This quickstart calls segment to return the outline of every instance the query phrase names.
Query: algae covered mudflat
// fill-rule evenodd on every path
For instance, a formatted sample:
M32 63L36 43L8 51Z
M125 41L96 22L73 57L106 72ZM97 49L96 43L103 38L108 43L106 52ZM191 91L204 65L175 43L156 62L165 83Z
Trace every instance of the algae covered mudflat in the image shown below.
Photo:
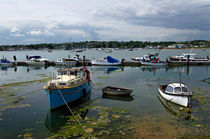
M168 68L166 71L165 68L159 68L156 70L141 70L145 67L132 68L134 67L125 67L122 72L104 72L104 68L96 70L89 67L93 84L93 88L89 97L80 100L70 104L70 106L77 118L81 122L82 127L77 123L72 115L66 107L51 112L49 108L49 104L47 96L42 87L46 84L48 72L57 71L57 68L51 67L44 69L31 69L29 73L23 66L16 74L13 69L9 69L5 72L1 70L1 74L13 74L14 77L22 75L29 77L21 79L17 78L13 82L5 77L4 81L1 85L0 105L1 109L0 114L0 136L3 138L64 138L69 138L73 137L78 138L162 138L166 137L170 138L183 137L205 137L209 136L209 120L209 101L210 96L209 92L210 88L209 84L201 81L209 74L208 68L204 66L201 67L191 67L188 75L185 71L182 76L182 80L190 87L193 92L192 106L189 110L163 101L158 98L158 94L157 85L166 82L179 80L177 73L180 71L184 71L186 67ZM129 98L121 98L103 97L101 88L109 85L121 86L135 89Z

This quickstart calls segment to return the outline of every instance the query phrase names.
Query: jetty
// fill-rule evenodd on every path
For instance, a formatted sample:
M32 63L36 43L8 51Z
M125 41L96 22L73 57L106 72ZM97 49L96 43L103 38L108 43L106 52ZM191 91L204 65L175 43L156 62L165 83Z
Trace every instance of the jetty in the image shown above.
M210 65L210 61L208 61L202 62L204 61L198 62L193 62L189 61L191 62L182 61L179 61L175 62L168 62L168 66L195 66ZM135 67L141 66L141 62L137 61L127 60L122 60L121 62L121 66L137 66ZM82 60L84 61L79 61L76 66L92 66L91 63L91 61L89 60ZM13 61L14 64L12 65L21 66L27 66L29 65L25 62L18 62L14 63ZM47 61L46 66L56 66L56 63L54 62L48 62Z

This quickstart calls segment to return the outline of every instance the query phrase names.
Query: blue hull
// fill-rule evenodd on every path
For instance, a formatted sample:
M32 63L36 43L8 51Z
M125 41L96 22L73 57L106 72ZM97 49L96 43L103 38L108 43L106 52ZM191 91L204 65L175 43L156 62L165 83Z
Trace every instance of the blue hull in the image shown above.
M50 104L50 108L53 109L54 109L63 105L65 105L65 103L60 94L60 92L61 92L63 96L67 103L73 102L74 101L86 95L91 89L91 83L87 83L89 82L87 80L85 83L73 88L60 89L60 91L57 89L53 89L50 94L49 89L45 89L46 93L47 93Z

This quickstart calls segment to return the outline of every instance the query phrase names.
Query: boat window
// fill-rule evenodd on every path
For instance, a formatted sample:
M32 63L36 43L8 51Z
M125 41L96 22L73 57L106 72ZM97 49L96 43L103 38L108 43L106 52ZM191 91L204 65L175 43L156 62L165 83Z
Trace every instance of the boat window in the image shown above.
M175 89L175 93L180 93L181 92L181 88L179 87L175 87L174 91Z
M186 87L182 87L182 92L188 92L187 88Z
M74 82L70 83L73 84L74 84Z
M59 83L59 85L66 85L66 83Z
M67 75L67 71L62 71L57 74L59 75Z
M168 86L166 90L168 92L173 92L173 88L174 87Z

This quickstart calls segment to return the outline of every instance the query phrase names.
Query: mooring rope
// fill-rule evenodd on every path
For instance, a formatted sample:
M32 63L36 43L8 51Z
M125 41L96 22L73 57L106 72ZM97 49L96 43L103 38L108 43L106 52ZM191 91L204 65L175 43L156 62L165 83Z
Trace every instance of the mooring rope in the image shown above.
M21 95L13 97L8 99L3 99L5 100L0 101L0 103L6 101L18 98L18 97L22 97L33 94L34 93L36 93L44 89L41 89L31 92Z
M63 100L70 112L78 123L85 132L85 127L83 127L83 125L81 123L74 114L73 112L66 101L61 92L59 88L58 90ZM86 132L90 137L93 137L90 133Z

